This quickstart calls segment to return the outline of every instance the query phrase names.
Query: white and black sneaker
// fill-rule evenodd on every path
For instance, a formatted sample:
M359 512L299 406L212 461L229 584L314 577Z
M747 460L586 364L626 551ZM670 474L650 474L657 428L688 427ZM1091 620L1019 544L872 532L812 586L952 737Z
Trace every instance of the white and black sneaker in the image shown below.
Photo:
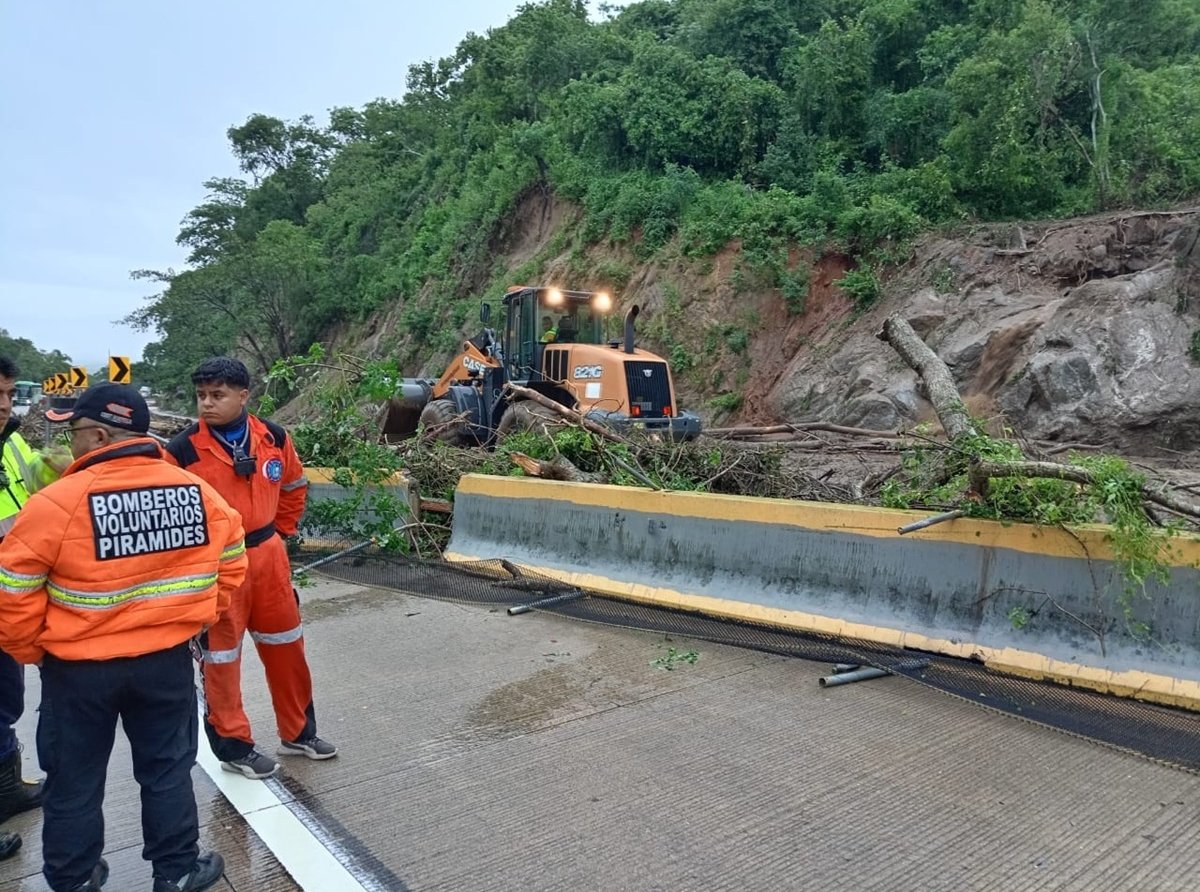
M303 756L312 760L325 760L335 757L338 753L336 746L314 735L313 736L292 741L281 740L278 754L286 756L293 755Z
M273 759L253 748L248 754L240 758L221 762L221 768L232 773L239 773L251 779L262 779L272 776L278 769L278 763Z

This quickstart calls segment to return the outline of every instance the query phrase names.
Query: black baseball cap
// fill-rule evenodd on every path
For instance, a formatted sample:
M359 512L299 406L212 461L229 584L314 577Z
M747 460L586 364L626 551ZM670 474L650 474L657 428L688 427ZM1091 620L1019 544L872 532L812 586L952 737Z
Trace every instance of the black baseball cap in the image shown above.
M123 428L135 433L145 433L149 430L150 414L146 402L132 386L108 382L91 386L80 395L72 409L64 411L48 410L45 415L51 422L65 422L84 418L117 428Z

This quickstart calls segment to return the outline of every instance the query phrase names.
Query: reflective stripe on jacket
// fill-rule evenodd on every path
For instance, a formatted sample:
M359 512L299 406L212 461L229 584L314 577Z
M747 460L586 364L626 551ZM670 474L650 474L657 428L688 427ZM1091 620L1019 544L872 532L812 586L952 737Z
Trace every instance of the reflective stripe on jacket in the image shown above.
M37 662L45 651L65 660L106 659L141 655L179 645L214 623L246 576L247 562L241 519L209 484L165 461L161 448L149 438L120 441L76 460L58 481L30 497L0 547L0 647L22 662Z

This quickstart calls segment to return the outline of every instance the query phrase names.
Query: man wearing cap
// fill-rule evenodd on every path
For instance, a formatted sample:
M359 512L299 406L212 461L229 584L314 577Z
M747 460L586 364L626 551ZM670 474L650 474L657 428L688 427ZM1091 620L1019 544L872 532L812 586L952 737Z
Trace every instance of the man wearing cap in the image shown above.
M70 456L62 449L41 454L33 451L19 433L20 419L13 415L12 410L19 370L15 363L5 357L0 357L0 543L15 523L18 513L33 492L54 481L70 462ZM0 651L0 824L15 815L41 805L42 785L25 783L22 778L20 748L14 727L24 710L24 667L5 652ZM16 853L22 843L16 832L0 832L0 861Z
M107 768L119 717L131 746L134 775L141 789L144 858L153 864L154 892L195 892L212 887L224 873L220 854L199 852L197 812L190 771L197 752L198 717L190 642L216 620L245 576L247 564L241 518L207 483L167 462L159 445L147 435L150 414L143 398L130 386L106 383L85 390L71 411L46 413L52 421L68 422L73 460L60 480L31 496L0 548L0 646L22 663L41 663L42 698L37 735L38 756L46 776L43 803L43 872L53 892L96 892L106 881L102 806Z

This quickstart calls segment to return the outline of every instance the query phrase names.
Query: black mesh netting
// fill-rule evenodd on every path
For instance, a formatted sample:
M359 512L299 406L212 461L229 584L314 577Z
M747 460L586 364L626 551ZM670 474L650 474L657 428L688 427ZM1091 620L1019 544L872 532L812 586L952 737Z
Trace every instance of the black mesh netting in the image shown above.
M332 547L323 559L308 553L294 561L338 579L443 600L510 607L529 606L577 619L682 636L825 663L870 666L900 675L975 704L1193 772L1200 772L1200 718L1189 712L1077 689L998 674L977 662L813 634L796 632L616 600L531 573L503 560L457 564L415 559L362 547L339 557Z

